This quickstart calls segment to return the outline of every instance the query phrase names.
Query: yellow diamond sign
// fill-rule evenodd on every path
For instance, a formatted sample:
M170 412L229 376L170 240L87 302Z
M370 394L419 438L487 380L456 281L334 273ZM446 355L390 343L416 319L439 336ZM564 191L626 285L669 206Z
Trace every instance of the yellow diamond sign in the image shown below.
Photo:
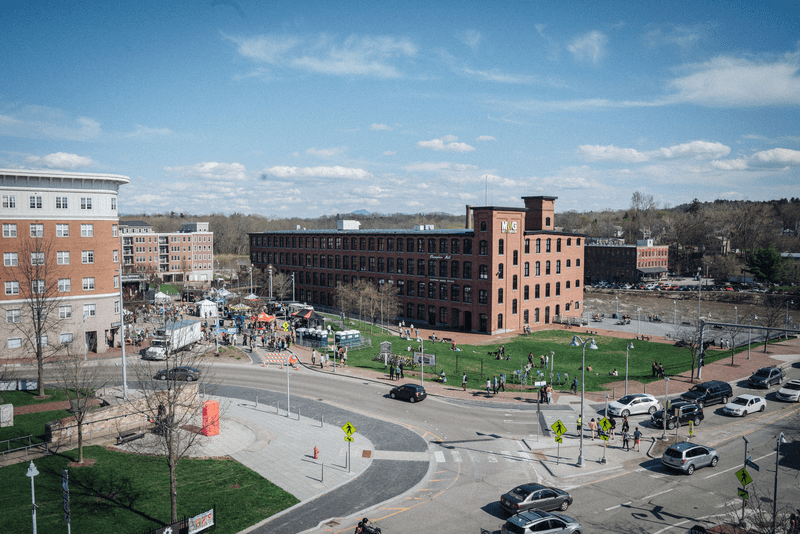
M343 430L347 436L351 436L353 434L357 432L356 428L348 421L342 428Z
M556 434L556 435L560 436L564 434L566 432L566 428L560 420L557 420L551 427Z

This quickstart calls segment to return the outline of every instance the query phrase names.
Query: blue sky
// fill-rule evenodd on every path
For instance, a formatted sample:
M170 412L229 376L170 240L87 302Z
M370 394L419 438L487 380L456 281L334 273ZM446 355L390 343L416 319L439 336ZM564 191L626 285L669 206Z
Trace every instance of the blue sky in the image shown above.
M0 167L55 169L123 174L132 179L121 191L121 213L180 211L199 214L216 212L309 217L366 209L373 212L463 212L465 204L520 206L525 195L558 195L557 211L627 208L634 190L653 196L661 207L720 198L756 200L800 196L800 5L796 2L530 2L311 2L212 0L207 1L65 2L7 0L0 5Z

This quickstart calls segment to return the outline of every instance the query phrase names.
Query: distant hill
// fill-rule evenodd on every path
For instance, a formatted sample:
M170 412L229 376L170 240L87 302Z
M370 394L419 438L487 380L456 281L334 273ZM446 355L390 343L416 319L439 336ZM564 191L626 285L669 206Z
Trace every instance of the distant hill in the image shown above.
M368 211L364 209L360 209L349 213L349 215L371 215L371 212Z

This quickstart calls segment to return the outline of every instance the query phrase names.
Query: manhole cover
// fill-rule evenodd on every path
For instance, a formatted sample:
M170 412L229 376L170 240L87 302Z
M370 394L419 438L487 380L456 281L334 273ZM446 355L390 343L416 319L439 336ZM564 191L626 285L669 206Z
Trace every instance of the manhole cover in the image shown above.
M371 458L372 451L370 450L363 450L362 453L362 457L365 458Z

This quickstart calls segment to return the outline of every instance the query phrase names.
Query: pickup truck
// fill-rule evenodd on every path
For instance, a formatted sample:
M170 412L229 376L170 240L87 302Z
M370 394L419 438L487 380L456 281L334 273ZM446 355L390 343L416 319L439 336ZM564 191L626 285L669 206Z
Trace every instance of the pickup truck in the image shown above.
M163 327L157 329L155 334L151 341L150 347L145 352L144 359L151 360L166 360L168 353L189 349L202 339L201 324L198 322L186 320L170 323Z

